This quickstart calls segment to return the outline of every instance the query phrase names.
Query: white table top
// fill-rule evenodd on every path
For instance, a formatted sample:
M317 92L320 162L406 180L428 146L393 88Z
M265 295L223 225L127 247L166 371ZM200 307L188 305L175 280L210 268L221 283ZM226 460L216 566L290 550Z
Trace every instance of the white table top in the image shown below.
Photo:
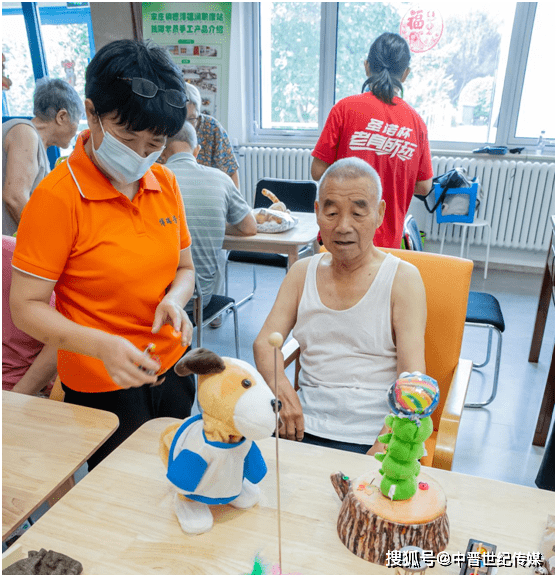
M315 213L296 212L291 213L298 218L298 222L296 226L289 230L281 233L259 233L249 237L226 235L224 240L223 247L226 250L238 250L277 253L277 248L284 250L289 247L297 247L306 245L312 243L316 240L319 230L316 219Z

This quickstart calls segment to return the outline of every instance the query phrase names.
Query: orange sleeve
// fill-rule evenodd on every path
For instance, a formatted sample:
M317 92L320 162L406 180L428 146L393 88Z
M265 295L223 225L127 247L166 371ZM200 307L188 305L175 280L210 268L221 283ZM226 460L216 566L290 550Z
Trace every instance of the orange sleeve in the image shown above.
M48 280L57 281L64 269L73 244L75 227L74 212L71 207L73 194L64 187L64 177L53 183L47 176L34 191L24 209L17 233L15 249L12 264L15 268Z

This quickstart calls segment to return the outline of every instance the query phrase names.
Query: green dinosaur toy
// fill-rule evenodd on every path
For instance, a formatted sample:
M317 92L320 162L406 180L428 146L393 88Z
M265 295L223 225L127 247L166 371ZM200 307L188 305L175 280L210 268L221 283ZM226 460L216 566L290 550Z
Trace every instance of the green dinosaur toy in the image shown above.
M382 462L382 466L379 472L383 475L380 487L382 493L393 500L403 500L410 499L415 493L417 489L417 477L420 471L420 464L418 460L424 455L424 443L433 431L433 424L430 416L421 419L419 424L406 417L402 418L389 414L385 419L386 424L393 432L377 437L379 441L388 445L385 453L375 453L375 458Z
M380 486L381 492L392 500L408 500L417 492L417 477L420 471L419 459L424 455L424 443L433 432L433 424L430 416L439 402L439 389L436 381L426 375L416 372L414 373L402 373L400 377L391 387L388 393L388 402L395 415L387 415L385 422L392 432L379 436L377 440L388 445L385 453L379 453L374 456L383 464L379 472L383 475Z

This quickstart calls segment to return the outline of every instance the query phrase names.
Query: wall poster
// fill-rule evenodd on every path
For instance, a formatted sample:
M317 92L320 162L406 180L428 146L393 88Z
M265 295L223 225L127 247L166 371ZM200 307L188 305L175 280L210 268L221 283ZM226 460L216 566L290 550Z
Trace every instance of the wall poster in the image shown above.
M202 102L201 112L216 117L226 128L227 124L231 12L231 2L178 2L156 3L142 2L143 39L151 39L168 50L173 60L181 70L185 81L194 85L200 90Z

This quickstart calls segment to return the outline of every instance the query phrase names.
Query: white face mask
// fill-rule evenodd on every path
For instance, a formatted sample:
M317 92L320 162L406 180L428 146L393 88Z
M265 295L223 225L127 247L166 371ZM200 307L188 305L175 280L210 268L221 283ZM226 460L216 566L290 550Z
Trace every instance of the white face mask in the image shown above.
M141 179L147 171L157 160L165 148L164 145L160 150L156 150L145 158L141 156L110 134L105 131L99 118L100 125L104 135L101 145L96 150L92 139L92 149L96 160L100 166L107 174L114 181L121 184L130 184Z

